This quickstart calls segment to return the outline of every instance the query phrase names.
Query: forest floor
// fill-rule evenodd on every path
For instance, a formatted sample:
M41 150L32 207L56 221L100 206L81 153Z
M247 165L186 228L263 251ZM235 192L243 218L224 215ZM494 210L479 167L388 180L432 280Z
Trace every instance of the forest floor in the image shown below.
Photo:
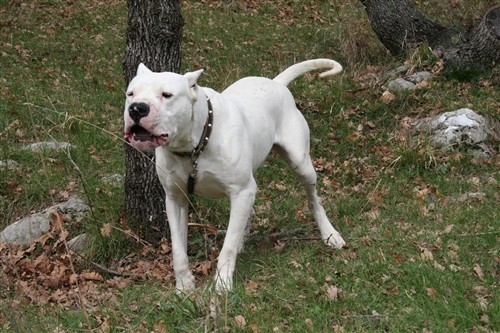
M214 294L211 283L221 239L217 232L227 227L229 202L196 198L191 215L190 254L199 289L188 295L175 294L169 239L156 246L138 239L123 218L123 185L104 182L106 175L125 175L122 124L125 85L122 70L127 14L125 1L0 0L0 160L16 161L15 168L0 168L0 229L22 217L77 195L89 204L92 212L77 224L60 213L52 215L52 230L27 248L0 244L0 331L5 332L492 332L500 330L499 273L499 157L476 158L459 149L445 151L433 149L426 140L413 140L409 125L416 119L466 107L498 120L500 108L500 90L489 74L466 80L443 73L439 61L423 46L404 59L392 58L374 36L359 0L318 1L240 1L186 0L181 2L185 24L182 51L182 71L205 68L200 84L220 91L239 78L252 75L272 77L293 63L312 58L332 58L345 65L344 73L327 81L308 74L289 86L311 129L312 154L318 174L320 194L329 216L349 246L339 251L324 246L307 208L305 194L285 163L272 154L256 174L259 190L256 202L256 216L243 253L238 257L234 291L225 295ZM477 21L488 8L485 1L416 1L417 5L443 23L462 30ZM426 69L435 75L413 91L384 98L388 72L404 64L408 66L402 76ZM21 147L39 141L66 141L74 147L69 150L30 152ZM67 240L85 231L93 239L84 257L67 250Z

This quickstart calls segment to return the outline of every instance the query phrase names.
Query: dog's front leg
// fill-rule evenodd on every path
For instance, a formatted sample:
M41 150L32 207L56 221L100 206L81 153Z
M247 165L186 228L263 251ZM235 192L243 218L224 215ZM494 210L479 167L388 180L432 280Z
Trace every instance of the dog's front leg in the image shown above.
M215 279L217 291L228 291L232 289L233 275L235 267L236 259L238 252L242 249L246 229L251 215L257 187L253 177L249 186L230 197L231 206L230 213L230 218L226 235L222 249L218 259L217 269Z
M171 237L173 260L173 264L176 280L176 290L183 291L191 290L195 288L195 279L189 268L189 263L187 251L188 223L188 213L189 203L187 198L183 194L175 195L167 195L166 200L166 208Z

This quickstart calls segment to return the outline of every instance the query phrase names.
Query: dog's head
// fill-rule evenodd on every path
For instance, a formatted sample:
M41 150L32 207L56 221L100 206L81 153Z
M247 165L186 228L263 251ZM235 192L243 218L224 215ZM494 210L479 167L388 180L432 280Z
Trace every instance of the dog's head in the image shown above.
M125 132L124 138L140 151L150 150L163 145L172 146L181 145L188 137L192 124L193 106L197 99L198 93L197 80L203 71L190 72L183 75L169 72L154 73L141 63L138 68L136 77L130 83L126 92L126 99L124 112Z

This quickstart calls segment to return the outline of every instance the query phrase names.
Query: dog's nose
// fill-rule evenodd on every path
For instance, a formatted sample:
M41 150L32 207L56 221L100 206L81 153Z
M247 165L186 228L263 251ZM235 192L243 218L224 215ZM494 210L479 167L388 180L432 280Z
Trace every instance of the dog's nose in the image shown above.
M147 116L149 113L150 109L148 104L144 103L132 103L129 107L129 114L132 119L136 124L140 124L140 119Z

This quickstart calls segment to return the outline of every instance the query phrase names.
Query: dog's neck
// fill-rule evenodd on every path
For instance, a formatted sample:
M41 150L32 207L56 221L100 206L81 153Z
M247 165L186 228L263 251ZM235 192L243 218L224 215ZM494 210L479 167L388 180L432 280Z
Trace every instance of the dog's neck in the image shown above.
M209 103L207 94L202 87L199 87L197 99L193 105L192 114L192 118L189 126L187 126L182 136L184 139L179 140L178 144L170 149L171 152L178 156L185 157L191 157L191 155L202 143L204 139L203 137L206 131L207 121L209 114Z

